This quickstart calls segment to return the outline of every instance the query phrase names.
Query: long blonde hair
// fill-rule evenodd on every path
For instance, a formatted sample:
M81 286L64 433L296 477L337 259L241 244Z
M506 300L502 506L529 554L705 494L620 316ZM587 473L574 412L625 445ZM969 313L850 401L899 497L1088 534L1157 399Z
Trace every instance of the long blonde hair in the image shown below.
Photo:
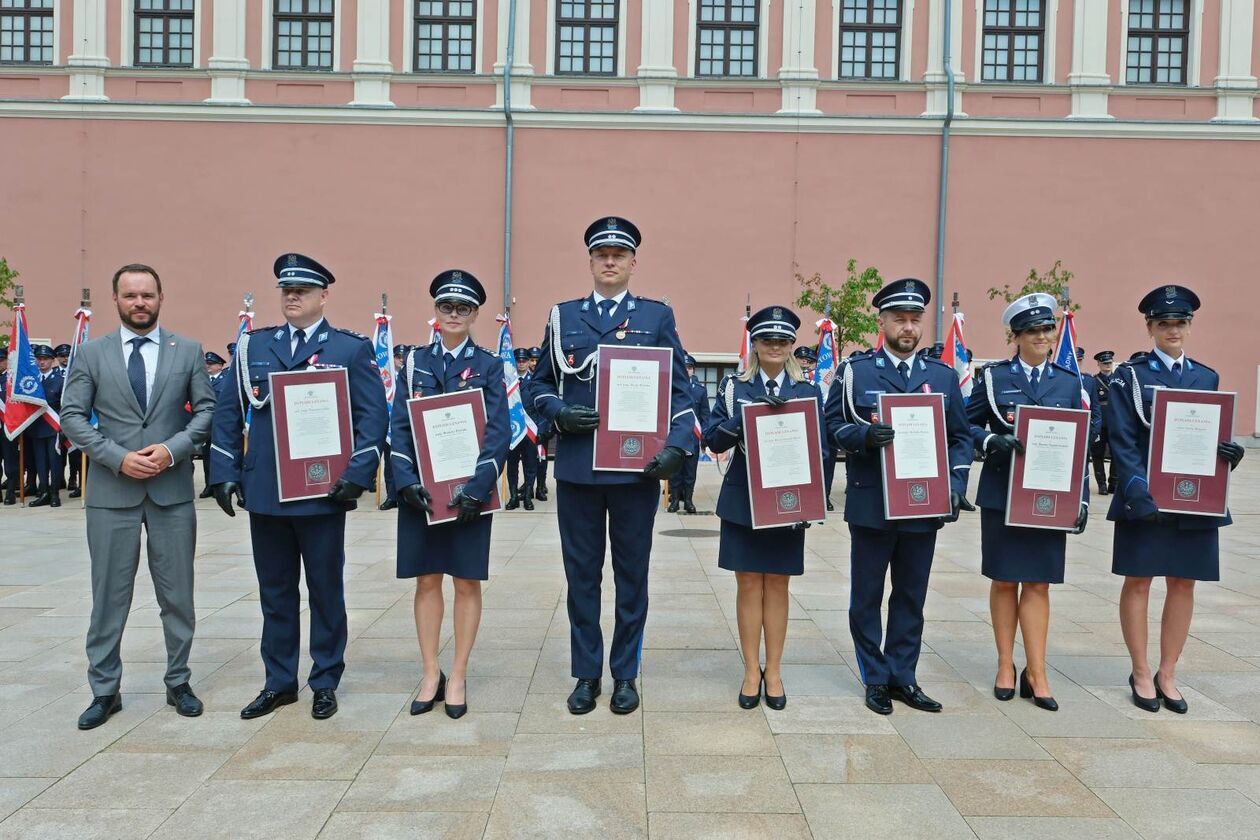
M753 348L750 353L747 367L739 373L737 378L744 382L751 382L759 373L761 368L755 348L755 338L751 343ZM806 378L797 358L789 353L785 363L785 370L788 377L795 382L804 382Z

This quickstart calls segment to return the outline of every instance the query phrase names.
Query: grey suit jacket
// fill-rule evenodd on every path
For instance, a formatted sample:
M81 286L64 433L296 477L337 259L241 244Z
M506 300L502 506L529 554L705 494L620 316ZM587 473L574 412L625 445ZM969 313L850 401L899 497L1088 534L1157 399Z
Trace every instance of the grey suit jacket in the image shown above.
M86 495L88 507L125 508L141 504L147 494L158 505L170 505L193 500L192 454L209 439L216 394L206 375L201 344L161 329L157 370L147 410L142 412L127 377L120 332L116 329L80 347L63 393L61 416L63 433L101 469L93 469ZM168 469L149 480L136 480L119 472L126 453L160 442L168 448L175 462ZM94 411L99 424L95 429L89 421ZM191 404L191 414L184 408Z

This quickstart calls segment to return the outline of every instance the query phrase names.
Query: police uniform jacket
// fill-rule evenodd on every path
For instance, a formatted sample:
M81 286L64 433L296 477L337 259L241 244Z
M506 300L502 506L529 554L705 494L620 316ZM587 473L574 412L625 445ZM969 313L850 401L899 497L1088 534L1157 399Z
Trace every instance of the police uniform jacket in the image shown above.
M965 496L972 455L971 433L956 373L953 368L934 358L919 356L909 358L910 373L908 384L892 364L887 353L881 350L869 354L852 356L844 361L828 393L825 411L828 434L832 443L846 452L846 480L845 521L860 527L911 532L934 531L943 525L942 519L913 519L889 521L884 516L879 448L868 449L865 444L866 430L876 415L879 394L887 393L938 392L945 394L945 417L951 490Z
M993 362L980 369L967 402L967 415L971 425L972 440L976 450L986 452L985 443L993 435L1013 434L1016 408L1020 405L1075 409L1081 409L1081 385L1074 372L1051 361L1046 365L1036 389L1031 385L1017 356L1010 360ZM1009 453L987 452L976 497L976 505L987 509L1005 511L1011 458ZM1087 440L1092 441L1094 431L1091 412L1091 430ZM1088 486L1086 482L1084 499L1088 502Z
M593 295L558 304L552 309L531 391L536 409L549 422L554 423L556 415L567 405L595 406L595 356L598 345L670 347L673 354L669 433L665 444L692 454L696 449L695 418L684 357L672 309L665 303L627 293L615 310L609 326L603 329ZM594 434L565 435L562 431L556 455L555 475L558 480L583 484L630 484L643 480L637 473L592 470ZM563 368L577 371L567 374Z
M689 379L689 386L696 418L702 430L707 428L710 417L710 408L707 387L694 376ZM820 430L824 427L820 426Z
M65 382L64 371L59 367L53 367L46 376L42 376L42 382L48 406L52 411L60 412L62 395ZM35 421L29 428L32 439L50 439L57 437L57 432L43 417Z
M252 513L279 516L305 516L345 512L346 506L325 498L279 503L274 443L268 374L317 367L346 367L351 411L353 448L349 464L339 478L364 488L371 487L379 463L388 423L388 410L370 339L352 331L334 328L325 320L293 357L290 352L291 334L287 325L266 327L243 335L224 378L225 382L216 404L211 439L211 483L240 482L245 499L245 509ZM244 445L245 412L251 411L248 452ZM260 408L256 402L266 400Z
M725 378L719 387L714 407L704 427L703 444L714 452L733 450L720 492L716 512L719 518L751 528L752 524L745 453L742 406L753 403L768 393L759 373L751 381L745 382L732 375ZM820 465L826 460L829 450L824 432L825 426L822 396L817 386L807 382L797 382L785 375L783 385L777 395L786 400L797 399L814 399L817 404L820 438Z

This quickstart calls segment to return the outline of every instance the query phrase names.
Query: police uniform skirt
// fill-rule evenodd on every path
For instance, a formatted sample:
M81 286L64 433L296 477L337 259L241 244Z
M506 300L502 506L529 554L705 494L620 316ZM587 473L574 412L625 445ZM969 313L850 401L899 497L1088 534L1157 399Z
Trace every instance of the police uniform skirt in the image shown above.
M805 530L786 527L755 529L730 521L721 520L720 541L718 561L719 567L728 571L788 575L803 575L805 535Z
M410 578L432 574L444 574L464 579L487 580L491 537L492 515L482 515L474 524L462 525L452 522L429 526L424 513L404 504L398 506L397 547L397 578Z
M1004 511L981 507L982 574L992 580L1023 583L1063 583L1065 574L1066 531L1006 526Z
M1219 528L1181 529L1175 524L1164 524L1142 521L1116 520L1113 538L1113 574L1138 577L1163 577L1168 576L1207 581L1219 581Z

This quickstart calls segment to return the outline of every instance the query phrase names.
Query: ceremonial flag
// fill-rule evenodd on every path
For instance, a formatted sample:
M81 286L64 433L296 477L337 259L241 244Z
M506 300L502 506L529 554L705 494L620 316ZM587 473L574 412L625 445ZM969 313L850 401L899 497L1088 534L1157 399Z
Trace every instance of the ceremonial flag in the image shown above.
M65 378L67 383L75 362L79 346L88 341L89 327L90 318L92 314L90 310L81 306L75 313L76 326L65 371ZM76 451L77 447L63 436L62 445L70 451ZM93 413L92 420L95 426L95 414Z
M873 349L876 351L882 350L884 346L884 336L882 328L878 330L877 335L876 341Z
M436 341L437 341L440 336L440 330L439 323L437 318L433 318L428 321L431 330L428 344L431 344Z
M816 323L820 338L817 349L817 361L813 374L813 381L821 390L825 400L835 375L838 364L834 335L834 326L829 318L825 317Z
M241 310L238 314L239 321L238 328L236 335L236 342L239 342L241 336L245 333L253 329L253 321L255 313L252 311Z
M517 373L511 331L510 318L505 315L498 315L495 320L500 324L498 340L498 352L503 362L508 402L511 431L510 447L514 448L527 436L536 444L537 438L537 427L525 409L522 399L519 377Z
M35 359L28 332L24 304L18 303L13 308L13 325L9 346L10 367L6 385L4 421L6 437L15 441L23 431L47 412L48 408L42 377Z
M387 403L387 416L391 415L396 391L395 373L392 358L393 335L392 330L392 316L382 313L374 313L375 324L372 339L375 355L375 362L384 387ZM390 444L390 425L387 425L386 441Z
M1073 313L1065 311L1060 328L1059 340L1055 355L1055 361L1059 366L1067 368L1077 375L1081 390L1082 407L1087 409L1091 407L1089 392L1084 383L1076 356L1076 333Z
M963 336L964 315L960 313L954 313L949 332L945 342L941 360L954 369L959 379L960 389L964 398L968 397L972 390L973 384L970 364L970 355L966 348Z
M742 330L742 334L741 343L739 351L739 371L746 370L751 357L751 346L748 325L750 316L746 314L741 316Z

